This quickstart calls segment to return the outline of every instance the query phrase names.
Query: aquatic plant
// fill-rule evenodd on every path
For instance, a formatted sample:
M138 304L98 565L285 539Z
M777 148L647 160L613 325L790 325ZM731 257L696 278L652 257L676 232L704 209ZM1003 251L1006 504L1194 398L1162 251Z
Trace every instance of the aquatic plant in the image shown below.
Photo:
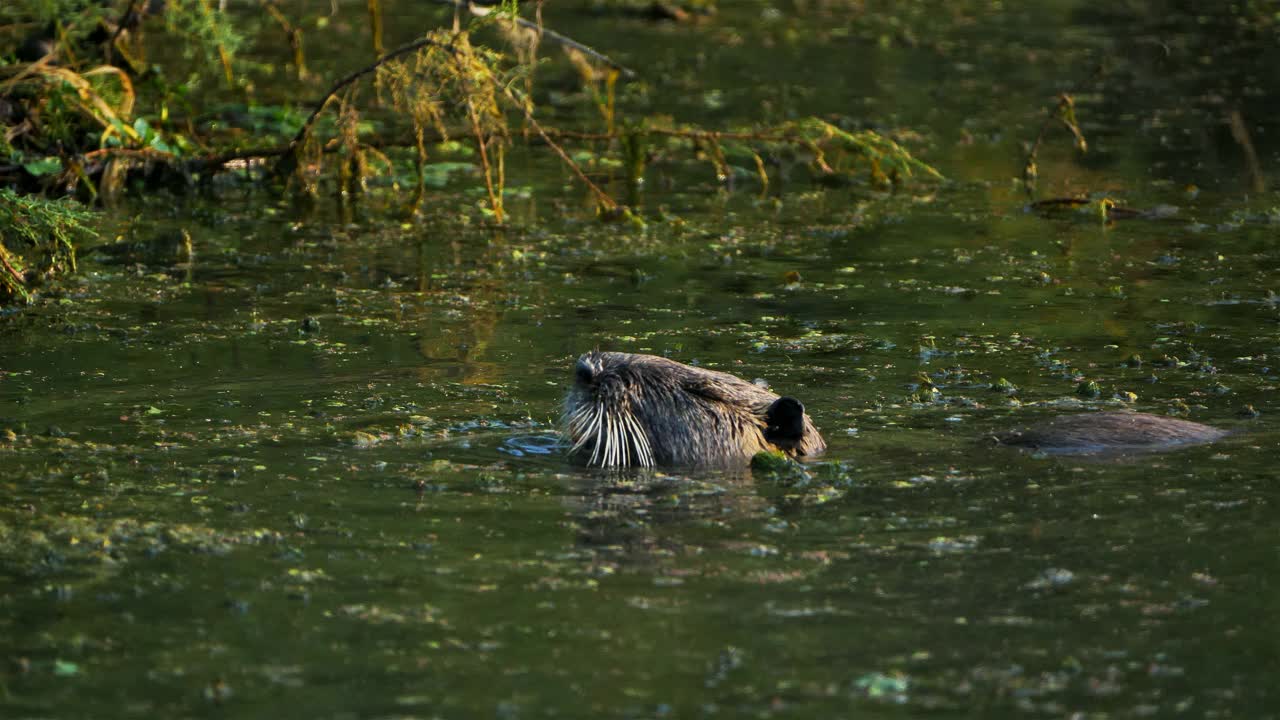
M68 270L74 270L76 245L97 235L88 225L89 213L71 199L55 200L20 195L10 189L0 188L0 303L15 299L30 300L30 288L45 277Z
M889 136L814 117L721 130L661 117L630 117L617 106L618 83L637 75L602 52L544 26L538 4L531 20L520 15L521 4L506 1L489 14L460 23L466 2L435 0L457 8L454 27L429 30L416 40L384 53L382 45L382 3L370 1L367 12L375 60L338 78L300 124L278 128L273 135L252 131L262 145L247 148L215 127L198 130L190 118L210 112L194 104L199 72L182 83L168 84L160 70L145 64L144 30L149 9L180 44L190 68L220 69L229 87L236 84L234 52L241 41L229 17L205 0L180 0L160 6L133 0L85 6L22 0L0 16L51 24L37 35L50 52L18 62L0 61L0 99L9 102L0 156L10 161L0 183L51 193L80 193L93 198L114 196L133 178L194 178L268 162L304 194L317 195L325 186L343 197L363 191L374 175L400 177L411 162L414 192L408 208L417 209L433 179L427 149L436 143L463 140L473 148L486 199L484 210L496 224L505 221L506 154L519 136L563 165L590 194L603 219L630 216L579 164L589 162L626 182L634 199L655 146L662 143L666 160L710 162L719 181L730 185L735 175L753 174L765 191L771 186L770 164L806 164L815 180L831 184L864 172L876 186L942 176ZM600 113L602 131L549 126L534 97L540 47L550 44L563 48L579 76L582 90ZM301 24L290 19L275 0L259 0L262 17L285 33L299 79L308 77ZM478 44L478 31L503 37L502 47ZM253 123L265 108L250 107L236 112ZM171 106L184 110L185 121L169 116ZM253 14L241 11L235 21L243 24Z
M203 60L221 68L228 83L233 82L232 55L240 40L225 17L206 0L170 0L162 4L137 0L119 3L41 2L25 0L0 8L0 22L15 28L35 28L24 37L10 38L17 48L0 46L0 159L9 161L0 175L0 183L52 193L116 194L129 172L173 166L196 144L168 125L168 109L174 93L188 92L194 81L189 79L180 86L169 86L146 58L144 33L149 17L160 17L187 61ZM139 81L160 94L148 96L142 116L136 116Z

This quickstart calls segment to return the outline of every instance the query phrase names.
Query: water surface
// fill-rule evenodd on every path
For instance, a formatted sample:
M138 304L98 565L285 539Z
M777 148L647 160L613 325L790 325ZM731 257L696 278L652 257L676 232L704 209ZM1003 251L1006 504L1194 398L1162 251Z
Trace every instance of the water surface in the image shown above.
M707 124L835 113L921 134L913 148L952 180L935 186L818 188L799 171L770 187L718 185L708 164L656 164L643 195L644 228L598 223L545 155L515 150L511 181L532 185L508 229L489 228L473 210L480 196L460 182L434 196L423 216L408 223L377 193L352 207L300 209L260 191L137 200L102 215L103 236L145 237L182 226L196 242L191 263L83 261L82 272L41 303L0 320L0 656L0 707L5 717L766 717L1275 716L1276 644L1267 622L1276 606L1275 357L1280 350L1273 191L1258 190L1240 148L1223 129L1224 103L1240 101L1265 169L1275 165L1275 96L1240 59L1250 41L1169 3L1168 13L1116 18L1067 2L1033 15L983 4L942 17L853 12L840 3L738 4L700 25L669 25L565 8L561 26L644 70L645 83L622 94L635 113L675 112ZM669 471L611 476L568 466L551 439L575 357L594 347L661 354L754 379L802 399L831 446L827 456L789 475ZM1165 454L1104 460L1038 456L989 447L982 438L1043 416L1121 406L1188 417L1234 430L1224 442ZM1016 178L1045 111L1060 90L1075 91L1092 152L1076 157L1065 132L1042 151L1040 197L1104 192L1133 207L1178 206L1174 217L1105 223L1092 213L1031 213ZM1101 395L1076 392L1091 379Z

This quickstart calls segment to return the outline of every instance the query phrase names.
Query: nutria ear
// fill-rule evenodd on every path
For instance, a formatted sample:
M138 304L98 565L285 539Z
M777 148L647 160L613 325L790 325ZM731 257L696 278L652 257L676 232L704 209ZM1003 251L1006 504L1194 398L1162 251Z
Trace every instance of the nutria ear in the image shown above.
M768 441L776 445L791 445L800 441L804 433L804 419L805 413L803 404L797 399L789 397L781 397L770 405L766 415L766 425L765 436Z
M585 385L590 385L594 378L595 372L590 359L589 354L583 354L577 361L575 365L575 377L578 382Z

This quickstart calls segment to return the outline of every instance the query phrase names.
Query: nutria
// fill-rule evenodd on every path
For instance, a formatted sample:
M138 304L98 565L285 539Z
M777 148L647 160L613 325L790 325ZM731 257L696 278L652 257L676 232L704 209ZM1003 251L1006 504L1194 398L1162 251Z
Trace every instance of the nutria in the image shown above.
M1080 413L1053 418L1026 429L1016 430L996 437L997 443L1057 454L1074 454L1154 451L1189 445L1213 442L1225 436L1226 431L1203 424L1174 418L1143 413L1110 411L1104 412Z
M778 450L792 457L813 457L827 448L799 400L780 396L732 375L690 366L658 356L599 351L582 355L576 363L574 385L566 398L563 424L573 460L595 467L648 467L659 466L718 467L744 466L760 451ZM1107 411L1064 415L994 437L997 443L1055 454L1123 453L1165 450L1216 441L1228 434L1224 430L1191 421L1143 413Z
M745 466L758 452L778 450L792 457L809 457L820 453L827 447L798 399L779 396L762 387L726 373L702 369L652 355L594 351L582 355L576 362L574 385L566 398L563 424L572 459L595 467L648 467L659 466L718 467Z

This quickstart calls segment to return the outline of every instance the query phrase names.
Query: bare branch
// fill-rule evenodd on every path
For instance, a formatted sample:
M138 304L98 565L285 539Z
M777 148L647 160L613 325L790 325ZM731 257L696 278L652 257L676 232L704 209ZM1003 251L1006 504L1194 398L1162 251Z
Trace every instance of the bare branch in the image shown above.
M620 73L624 77L630 79L638 76L634 71L618 63L606 55L580 42L537 23L514 15L511 19L517 26L535 31L541 36L563 46L573 49L582 53ZM480 16L487 14L487 10L481 11L468 0L433 0L439 4L451 6L458 9L469 10Z

